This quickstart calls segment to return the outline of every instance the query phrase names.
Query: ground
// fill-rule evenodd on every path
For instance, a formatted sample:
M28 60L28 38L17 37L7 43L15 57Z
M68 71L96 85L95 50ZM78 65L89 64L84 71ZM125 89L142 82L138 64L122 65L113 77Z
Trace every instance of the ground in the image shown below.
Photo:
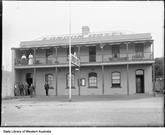
M31 97L25 97L9 99L2 100L2 126L163 126L163 96L158 96L154 97L150 95L135 95L127 96L108 95L104 96L72 96L72 102L68 102L68 97L63 97L50 96L48 97L44 96L29 98Z

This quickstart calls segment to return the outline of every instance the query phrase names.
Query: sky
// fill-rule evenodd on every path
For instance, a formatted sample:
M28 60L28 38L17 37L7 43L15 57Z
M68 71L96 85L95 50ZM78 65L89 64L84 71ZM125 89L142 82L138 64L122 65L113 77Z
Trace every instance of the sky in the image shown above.
M89 26L91 32L117 31L123 31L135 33L151 33L154 41L154 53L155 57L163 57L164 51L164 37L163 33L164 27L164 10L163 1L135 1L131 2L127 1L96 1L79 1L77 2L55 1L3 1L3 14L2 19L3 27L2 31L3 35L2 37L3 41L2 52L2 64L5 70L12 71L12 60L11 47L19 47L21 41L27 41L37 39L37 38L49 35L54 35L69 34L69 4L70 2L71 16L71 33L81 33L81 26Z

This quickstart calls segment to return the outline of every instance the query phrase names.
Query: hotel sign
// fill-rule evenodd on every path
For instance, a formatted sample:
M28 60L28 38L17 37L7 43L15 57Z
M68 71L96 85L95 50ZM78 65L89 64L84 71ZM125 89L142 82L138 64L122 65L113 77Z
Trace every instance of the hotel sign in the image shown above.
M75 55L71 54L71 63L74 65L79 67L80 65L80 59Z

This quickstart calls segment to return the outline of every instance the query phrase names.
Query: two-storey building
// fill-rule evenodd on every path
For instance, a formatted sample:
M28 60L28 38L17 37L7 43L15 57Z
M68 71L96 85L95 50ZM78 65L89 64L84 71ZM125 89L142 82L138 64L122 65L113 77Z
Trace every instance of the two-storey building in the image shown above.
M72 65L72 95L108 95L119 94L126 95L140 93L146 93L151 94L153 93L152 76L152 65L154 62L153 40L150 33L131 34L127 34L110 32L94 33L90 33L89 27L85 26L82 29L82 33L78 34L72 34L71 37L72 49L72 53L76 52L77 55L80 60L80 67L78 69ZM32 82L35 86L35 91L36 95L45 95L44 85L47 80L50 86L49 93L51 95L68 95L68 80L69 65L68 58L68 52L69 35L62 35L64 36L46 37L32 41L27 41L21 42L19 48L12 48L13 74L14 79L13 84L13 88L15 83L20 82L26 82L30 85Z

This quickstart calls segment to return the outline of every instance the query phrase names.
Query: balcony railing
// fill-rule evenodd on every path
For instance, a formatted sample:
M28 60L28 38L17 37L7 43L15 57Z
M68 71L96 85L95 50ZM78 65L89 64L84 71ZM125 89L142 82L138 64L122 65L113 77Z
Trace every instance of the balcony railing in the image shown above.
M152 53L148 52L144 52L146 53L138 54L133 54L129 53L128 56L128 60L136 61L139 60L152 60L153 58L153 57Z
M89 55L81 55L80 58L80 62L81 64L86 63L100 63L104 62L108 63L115 62L134 61L140 61L151 60L153 59L152 54L151 52L145 52L141 54L129 53L127 58L127 54L120 54L119 57L113 57L113 55L112 54L108 54L92 56L92 59L91 59ZM27 65L55 65L64 64L68 64L68 60L67 56L58 56L57 59L54 57L49 58L43 57L37 57L36 56L35 61L29 62L29 59L24 60L20 59L16 59L15 64L16 66ZM89 61L91 60L92 60L93 61Z

